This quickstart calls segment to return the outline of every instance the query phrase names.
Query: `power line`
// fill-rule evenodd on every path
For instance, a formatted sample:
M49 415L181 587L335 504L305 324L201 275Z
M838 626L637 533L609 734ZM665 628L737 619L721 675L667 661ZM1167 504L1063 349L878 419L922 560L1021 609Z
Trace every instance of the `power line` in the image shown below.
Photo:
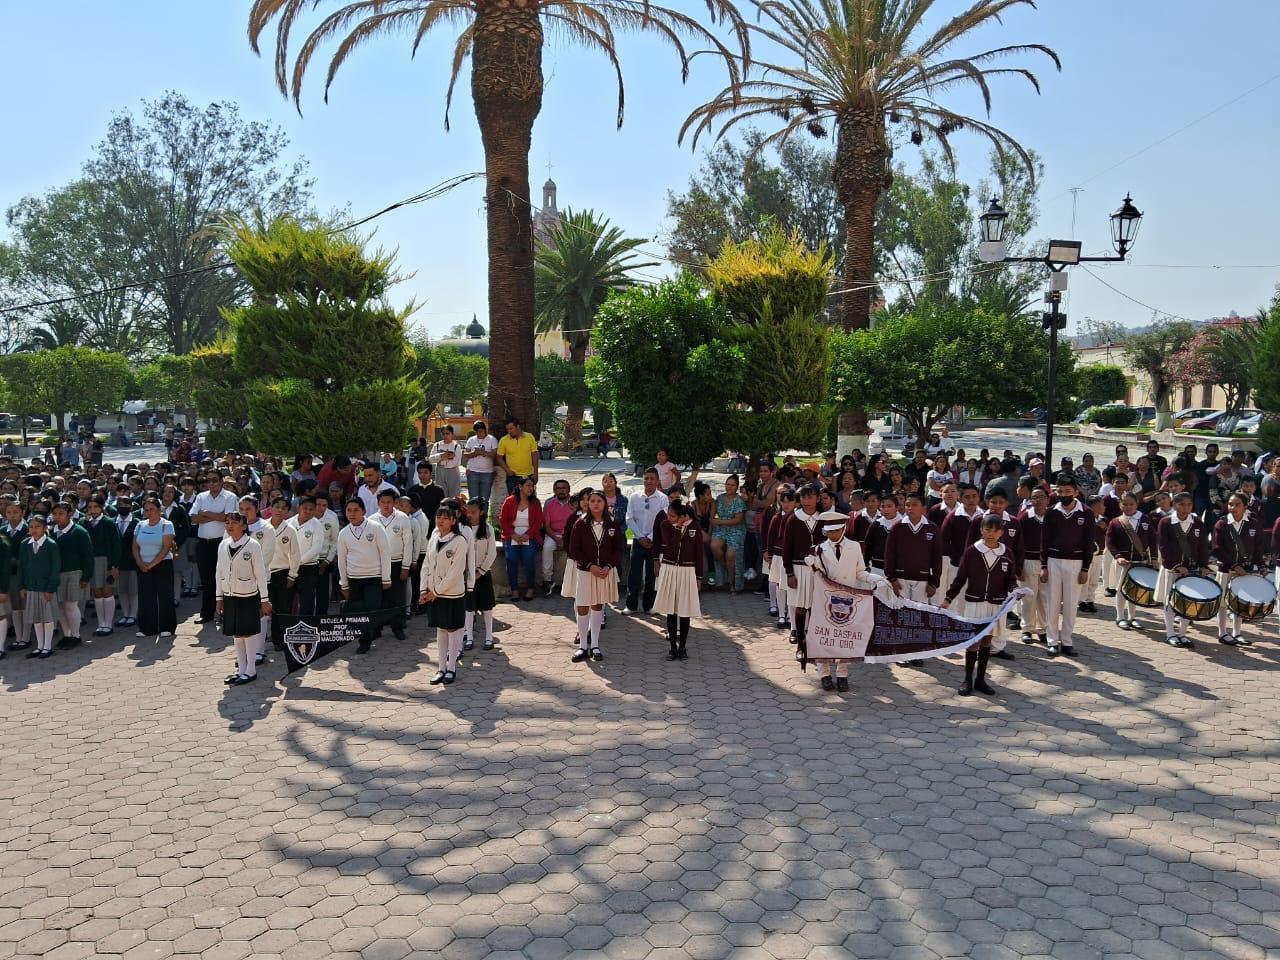
M148 286L176 278L198 275L227 268L233 264L228 260L221 261L196 268L191 268L141 280L133 281L58 298L0 308L0 315L58 305ZM344 225L332 229L330 233L340 233L359 227L399 208L439 197L465 183L485 175L477 172L452 177L421 193L391 204L373 213Z
M1126 293L1100 277L1091 268L1081 265L1082 270L1104 286L1126 299L1155 313L1163 315L1173 319L1194 322L1190 318L1169 312L1153 306L1138 299Z

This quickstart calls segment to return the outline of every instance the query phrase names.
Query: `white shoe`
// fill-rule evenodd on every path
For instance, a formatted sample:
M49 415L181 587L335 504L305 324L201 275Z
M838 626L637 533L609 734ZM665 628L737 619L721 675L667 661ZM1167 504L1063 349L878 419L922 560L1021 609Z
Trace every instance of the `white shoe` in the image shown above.
M743 575L745 580L752 580L756 578L757 574L754 568L749 568Z
M172 633L167 631L163 631L158 635L162 638L168 638L172 637Z
M139 631L134 634L138 638L144 638L148 635L141 631Z

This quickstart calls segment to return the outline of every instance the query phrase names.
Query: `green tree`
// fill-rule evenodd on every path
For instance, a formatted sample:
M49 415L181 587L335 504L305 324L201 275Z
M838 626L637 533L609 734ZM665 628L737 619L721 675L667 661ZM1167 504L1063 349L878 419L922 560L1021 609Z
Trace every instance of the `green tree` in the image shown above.
M832 346L831 393L840 402L897 413L906 419L923 445L935 424L955 405L991 416L1006 416L1035 406L1044 401L1049 342L1036 320L996 315L958 304L944 307L923 307L918 311L886 319L871 330L837 334ZM1059 354L1059 380L1065 395L1075 383L1070 346L1063 344Z
M197 347L189 354L191 366L191 398L197 413L213 426L241 430L247 426L249 420L248 381L235 367L235 346L228 337L224 336L212 342Z
M35 353L19 352L0 355L0 382L3 386L0 399L5 410L20 417L23 440L26 446L28 421L31 416L50 412L42 407L37 393L33 368Z
M724 310L704 295L695 277L685 275L650 288L636 287L610 297L598 313L595 341L596 355L587 362L587 382L594 395L607 397L622 439L636 462L652 462L660 445L668 448L674 461L699 466L723 452L729 440L727 416L739 394L747 363L742 352L720 339L725 323Z
M773 224L758 238L735 243L727 240L719 256L708 264L707 275L714 293L730 319L720 336L741 350L747 363L737 408L728 414L730 446L750 454L753 463L766 453L778 449L815 450L824 440L832 413L825 394L830 353L830 329L819 320L831 285L832 263L824 245L810 252L798 232L789 234Z
M137 390L141 399L171 407L177 412L182 413L188 423L194 425L192 390L194 362L192 354L181 356L163 355L137 370L135 376Z
M1124 399L1128 389L1128 381L1122 368L1117 366L1098 364L1078 367L1076 371L1077 383L1077 399L1089 405L1103 404Z
M419 384L405 376L412 354L405 335L405 321L415 308L395 309L383 297L395 279L390 255L365 253L363 240L327 226L282 217L261 230L245 226L228 248L228 254L252 285L253 303L224 310L234 344L234 368L250 380L247 390L251 441L259 449L277 452L331 454L400 448L407 439L412 418L422 410Z
M267 27L276 22L275 64L278 87L299 105L307 69L323 45L341 38L326 72L326 91L348 56L362 44L392 33L411 33L413 53L434 29L457 28L445 112L446 129L454 87L468 58L471 63L471 92L485 156L490 342L490 415L496 419L513 414L528 424L534 422L534 254L528 162L533 124L541 109L544 90L542 60L547 28L570 41L602 54L614 68L618 82L618 125L623 117L623 87L615 38L623 30L651 33L674 47L686 75L691 57L684 44L691 40L717 51L735 81L738 76L735 57L722 41L688 14L655 4L618 0L381 0L344 3L325 17L304 41L290 70L289 38L306 9L321 6L289 0L254 0L249 16L249 37L255 51ZM714 22L729 21L742 44L746 39L742 22L731 0L704 0Z
M1169 406L1173 385L1168 366L1170 358L1185 347L1195 334L1194 326L1189 322L1164 319L1157 319L1146 332L1130 336L1125 343L1125 358L1130 365L1146 374L1150 382L1154 404L1157 410L1156 429L1167 429L1173 424Z
M424 402L423 409L429 413L442 406L464 406L469 410L471 401L483 399L487 390L488 362L484 357L464 354L452 346L431 346L429 342L423 340L413 344L414 356L413 372L423 391Z
M1000 154L1010 154L1031 169L1034 159L1013 137L986 121L947 107L938 97L968 88L979 93L988 112L991 107L990 79L1004 75L1023 77L1039 88L1033 72L1020 66L1004 66L1011 57L1041 53L1058 65L1057 54L1041 44L1006 45L967 57L952 54L955 44L995 24L1006 11L1021 5L1035 6L1032 0L975 0L962 11L940 22L930 16L935 0L763 0L759 5L760 23L750 30L782 53L778 63L756 59L753 77L732 81L710 101L695 109L684 123L680 136L723 135L738 124L768 117L780 118L783 125L760 142L763 147L805 135L835 138L834 183L845 217L842 323L848 330L868 327L876 285L876 214L883 194L892 184L893 141L888 129L895 124L906 125L912 143L936 142L946 158L952 158L951 135L961 129L987 139ZM864 410L842 413L839 432L845 447L868 435Z
M130 374L128 360L122 354L99 351L80 346L65 346L52 350L44 350L31 355L27 371L31 408L56 415L58 432L64 432L68 413L91 414L119 411Z
M560 405L565 405L570 414L576 407L581 427L581 411L592 400L585 378L585 367L557 355L552 354L537 357L535 361L535 387L538 397L539 423L548 427L554 419L555 412ZM567 427L568 416L566 418L565 443L569 450L580 441L580 432L570 437Z
M1259 430L1259 441L1266 450L1280 450L1280 284L1270 305L1259 309L1257 335L1253 348L1251 376L1253 384L1255 402L1265 416Z
M535 264L535 284L538 333L560 331L569 346L569 362L581 368L585 363L597 312L611 292L624 289L634 283L629 271L658 265L652 261L640 261L634 252L645 240L625 237L622 230L590 210L570 212L548 232L547 242L536 241ZM583 413L587 397L575 395L568 403L565 427L566 445L575 445L580 441ZM537 384L535 360L535 389Z

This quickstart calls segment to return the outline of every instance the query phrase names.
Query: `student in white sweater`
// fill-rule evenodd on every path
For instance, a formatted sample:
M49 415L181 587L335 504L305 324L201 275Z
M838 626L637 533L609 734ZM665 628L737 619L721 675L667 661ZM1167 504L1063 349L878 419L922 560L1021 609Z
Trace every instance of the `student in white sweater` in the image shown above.
M226 537L219 543L215 575L217 612L222 615L222 633L233 638L237 661L237 672L225 679L226 684L241 685L256 680L255 650L250 647L261 629L261 617L270 617L272 609L267 597L267 569L260 543L247 534L245 518L239 514L229 514L225 519Z
M464 635L464 651L474 647L474 621L477 614L481 615L484 625L484 636L483 649L490 650L494 648L493 627L493 612L497 602L491 572L497 556L496 531L487 522L488 503L485 499L477 497L467 502L465 510L467 522L463 529L469 531L471 537L475 577L474 586L467 599L466 625Z
M268 573L268 593L263 595L270 599L270 586L269 579L271 564L275 551L276 533L273 527L259 516L259 500L253 496L244 496L239 500L241 514L246 518L246 534L256 541L261 548L262 562ZM266 638L270 630L271 617L264 614L261 618L261 630L252 640L255 666L264 662Z
M441 667L431 684L451 684L455 681L458 661L462 651L466 606L466 594L474 587L474 569L471 540L458 530L458 514L450 504L443 504L436 512L436 530L429 541L423 568L421 603L428 606L429 625L436 627Z
M373 615L373 630L359 641L357 653L363 654L368 652L374 639L381 633L385 615L381 613L383 591L390 591L392 584L391 554L385 529L367 518L362 500L352 497L344 507L349 524L339 533L337 557L340 589L345 602L344 613L366 612Z
M394 636L402 642L405 638L406 584L410 574L413 557L413 536L411 522L407 516L394 507L399 496L389 489L378 493L378 512L370 516L370 522L381 525L386 533L390 552L392 568L392 585L382 598L384 616L391 627Z

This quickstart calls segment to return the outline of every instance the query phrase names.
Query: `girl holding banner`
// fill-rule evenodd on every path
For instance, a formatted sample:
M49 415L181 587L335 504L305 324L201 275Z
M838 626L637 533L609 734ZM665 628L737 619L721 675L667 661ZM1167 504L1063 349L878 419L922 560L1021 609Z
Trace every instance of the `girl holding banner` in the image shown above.
M963 589L964 598L957 612L962 616L978 620L994 618L1017 585L1018 571L1013 554L1001 541L1005 522L997 515L989 514L980 521L981 541L973 544L964 550L952 581L946 592L946 600L940 605L946 610ZM986 682L985 674L991 652L992 636L1007 629L1002 618L995 618L991 632L983 637L976 652L972 646L965 651L965 678L958 692L963 696L972 695L974 690L991 696L996 691Z

